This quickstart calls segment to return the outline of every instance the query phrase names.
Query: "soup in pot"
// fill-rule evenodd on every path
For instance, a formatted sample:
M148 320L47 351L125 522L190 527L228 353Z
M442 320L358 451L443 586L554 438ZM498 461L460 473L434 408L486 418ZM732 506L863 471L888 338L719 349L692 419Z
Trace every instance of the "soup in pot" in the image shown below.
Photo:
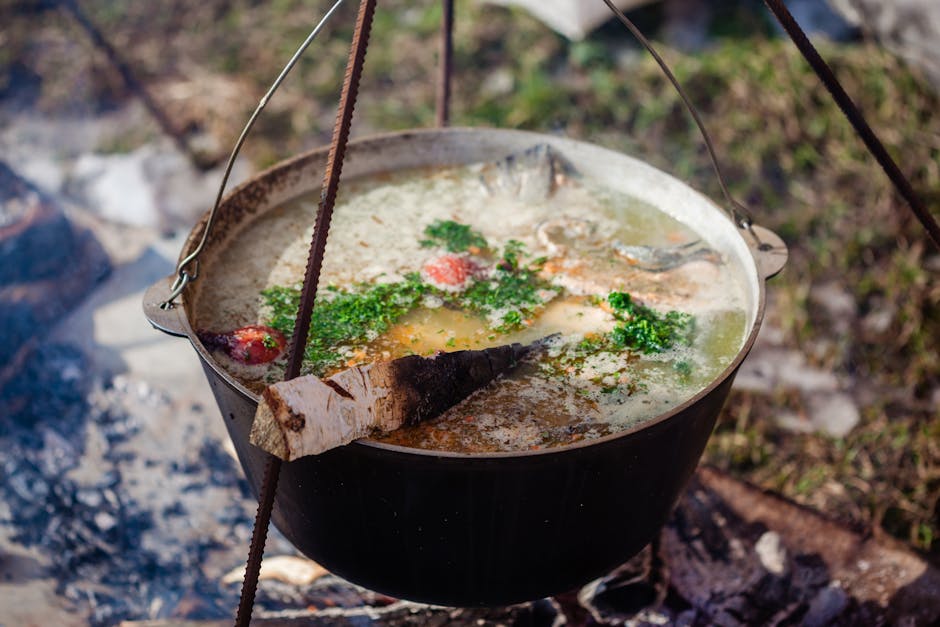
M555 446L614 433L671 410L705 387L729 365L742 346L746 330L745 280L701 236L668 214L589 179L544 145L497 162L458 167L407 171L344 182L332 220L302 372L328 376L351 366L406 356L522 343L536 346L518 366L432 420L383 435L379 440L411 447L462 452L512 451ZM284 348L292 330L316 211L316 198L303 196L265 213L234 236L212 265L214 272L194 304L195 326L219 364L254 392L282 378L285 365Z

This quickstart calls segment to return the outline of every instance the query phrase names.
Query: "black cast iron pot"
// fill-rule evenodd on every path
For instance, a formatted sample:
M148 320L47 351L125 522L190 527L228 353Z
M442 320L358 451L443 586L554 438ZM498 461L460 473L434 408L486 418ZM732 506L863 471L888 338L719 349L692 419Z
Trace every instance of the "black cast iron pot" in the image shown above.
M748 329L744 345L728 368L703 391L673 410L639 426L601 439L538 451L469 455L410 449L367 440L283 465L272 519L276 526L298 549L334 573L362 586L396 597L449 606L497 606L539 598L575 588L599 576L638 553L664 523L697 464L737 370L755 340L764 307L764 281L781 269L786 259L786 247L773 233L754 226L762 245L735 224L713 203L673 178L637 160L593 145L555 137L508 130L450 129L392 134L351 142L343 171L346 179L387 171L431 165L457 165L497 159L539 143L549 143L582 172L613 188L644 199L691 226L740 273L748 287ZM267 454L247 442L258 398L217 366L190 326L193 304L201 288L213 280L213 252L223 249L231 235L280 203L319 188L327 152L324 147L267 170L231 193L221 206L200 261L200 278L186 288L176 308L160 310L174 276L158 282L145 293L144 311L155 328L189 338L198 353L250 485L257 495ZM207 217L192 232L180 258L196 248Z

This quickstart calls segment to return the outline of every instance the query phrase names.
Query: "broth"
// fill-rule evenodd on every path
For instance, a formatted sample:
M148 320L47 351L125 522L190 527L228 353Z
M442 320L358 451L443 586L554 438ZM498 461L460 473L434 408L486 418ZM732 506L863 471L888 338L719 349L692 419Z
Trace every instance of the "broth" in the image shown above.
M401 172L345 182L335 209L320 280L317 309L334 305L326 325L343 321L342 299L374 294L380 305L394 311L385 321L363 330L360 339L327 346L305 361L305 370L323 376L353 365L403 356L540 341L534 357L433 420L376 439L412 447L457 451L510 451L553 446L613 433L668 411L705 387L729 365L741 347L746 330L744 280L696 233L664 212L577 175L570 167L555 169L546 189L507 188L487 181L487 164L471 166ZM279 314L271 299L292 296L303 275L317 205L311 195L270 210L237 233L210 266L214 272L193 306L196 329L218 332L254 324L271 324ZM214 358L255 393L282 376L285 358L252 366L216 351ZM667 329L676 336L658 346L648 330ZM527 182L538 174L527 171L511 180ZM633 323L645 316L649 324L642 328Z

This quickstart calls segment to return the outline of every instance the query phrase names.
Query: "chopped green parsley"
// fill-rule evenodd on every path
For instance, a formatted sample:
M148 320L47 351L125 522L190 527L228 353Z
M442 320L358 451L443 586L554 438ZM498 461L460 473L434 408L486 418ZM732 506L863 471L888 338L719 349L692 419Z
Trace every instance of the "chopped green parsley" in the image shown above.
M488 248L487 240L477 231L473 229L468 225L458 223L451 220L436 220L425 228L424 233L427 238L419 243L424 247L433 247L437 246L445 248L448 252L464 252L474 248L481 250Z
M526 252L521 242L510 240L504 248L503 254L491 277L474 283L457 298L457 304L463 308L486 316L501 315L493 329L504 333L521 328L527 319L532 317L540 307L557 294L559 289L546 280L537 275L545 259L537 259L527 265L522 265L520 260Z
M618 323L611 333L611 339L617 346L638 350L646 354L663 352L679 344L690 345L692 333L694 329L694 318L689 314L676 311L671 311L661 314L649 307L634 301L630 294L621 292L613 292L608 297L608 302L613 310L613 314Z
M426 295L436 296L447 305L490 319L490 328L499 333L506 333L523 327L549 297L553 297L559 290L538 276L542 259L523 266L521 261L526 251L520 242L511 241L505 246L502 257L489 277L477 280L461 293L453 293L440 290L423 281L418 273L410 273L403 281L388 283L362 283L347 289L330 286L319 294L313 311L303 370L319 375L343 364L352 347L371 341L386 331L403 316L417 307ZM275 286L261 292L270 313L268 324L288 336L292 334L300 299L300 287ZM446 232L451 241L459 240L460 245L487 245L480 235L468 226L449 221L437 221L426 229L426 234L436 236Z
M346 362L354 349L377 338L406 314L419 306L426 296L436 297L444 304L488 319L490 328L496 333L507 333L523 328L561 289L539 275L545 260L541 258L526 262L526 250L521 242L509 240L487 276L474 280L460 293L447 292L424 282L418 273L407 274L403 281L388 283L361 283L350 288L328 287L319 294L313 311L303 370L320 376ZM617 324L610 333L587 337L545 367L557 374L580 372L587 358L598 353L621 354L625 349L647 354L663 352L677 345L690 345L695 321L690 314L673 311L662 314L636 301L626 292L613 292L606 297ZM462 252L472 249L493 260L498 251L492 250L483 236L469 226L448 220L438 220L425 228L426 240L421 241L422 246L446 248L449 252ZM261 292L270 313L268 324L288 336L292 335L300 298L300 287L275 286ZM611 383L615 378L628 376L628 372L609 372L595 377L606 394L618 390L630 392L636 391L636 382ZM679 361L674 368L678 376L687 378L692 370L688 363ZM277 342L269 336L263 339L264 346L271 349ZM445 345L454 346L453 337Z
M310 331L304 357L304 371L320 375L344 362L344 350L356 343L366 342L387 331L390 326L405 314L416 307L425 293L432 289L422 282L417 274L411 274L403 281L395 283L360 284L349 290L331 286L318 296L312 315ZM269 324L288 336L292 334L300 299L300 287L275 286L261 292L266 304L271 308L272 314Z

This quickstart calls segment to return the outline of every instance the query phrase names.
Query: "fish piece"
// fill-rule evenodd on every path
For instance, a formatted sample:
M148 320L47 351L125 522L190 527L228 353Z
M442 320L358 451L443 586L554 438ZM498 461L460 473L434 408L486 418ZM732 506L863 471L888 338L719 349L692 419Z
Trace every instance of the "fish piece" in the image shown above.
M536 239L545 249L549 256L556 257L584 256L599 251L607 246L607 241L599 233L599 225L595 221L567 216L560 216L543 221L536 226Z
M323 452L377 432L387 432L437 416L498 377L512 369L536 347L544 344L541 340L530 345L514 344L479 350L444 352L428 357L413 355L393 360L352 367L325 379L310 375L274 384L264 390L252 426L249 442L286 461Z
M649 272L662 272L674 269L693 261L702 260L717 264L721 262L720 255L700 240L674 246L658 247L635 245L628 245L616 240L611 244L602 236L598 223L591 220L567 216L560 216L541 222L536 228L536 238L551 258L563 258L562 261L572 262L593 256L610 246L616 255L635 268Z
M281 332L271 327L263 325L249 325L229 332L219 333L201 331L197 333L199 339L209 350L221 350L234 360L247 365L254 365L266 363L274 360L281 354L286 345L286 340Z
M556 151L547 144L538 144L523 151L511 154L501 160L485 164L481 169L480 180L487 192L492 195L503 195L529 202L543 201L550 196L558 186L574 173L574 168Z
M629 246L615 240L613 246L614 252L639 269L651 272L664 272L697 260L702 260L717 264L721 263L721 257L717 252L707 246L699 239L685 244L669 247Z

